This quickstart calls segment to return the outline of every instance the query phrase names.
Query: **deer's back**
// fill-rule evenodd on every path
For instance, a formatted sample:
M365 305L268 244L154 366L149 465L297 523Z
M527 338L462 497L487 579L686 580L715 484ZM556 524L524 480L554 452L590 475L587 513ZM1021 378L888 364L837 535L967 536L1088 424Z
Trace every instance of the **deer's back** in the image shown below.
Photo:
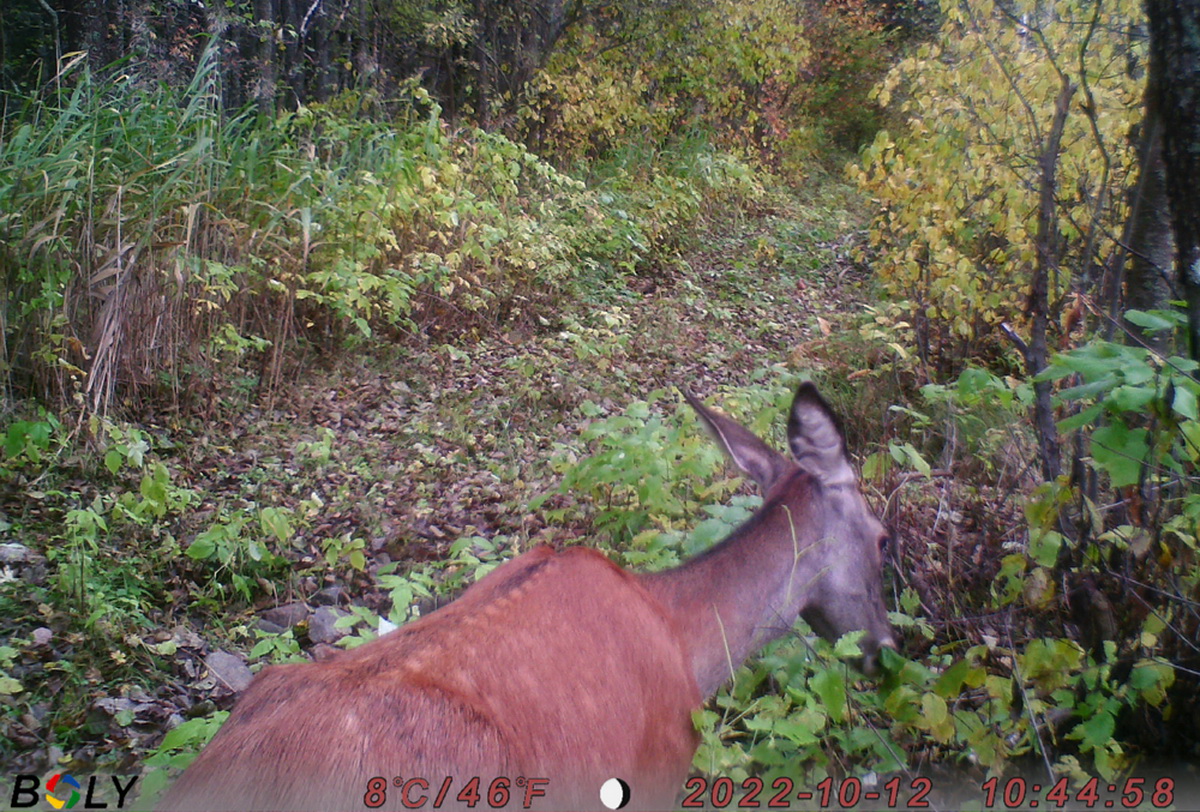
M576 547L560 554L542 546L498 568L448 606L371 643L323 662L270 667L255 679L217 736L166 796L166 809L361 809L369 778L380 776L388 781L386 808L400 808L400 795L391 778L425 778L431 801L447 776L455 796L471 776L479 776L481 794L493 778L548 778L547 794L533 808L597 808L600 783L613 776L631 783L636 807L668 808L687 773L697 741L690 715L701 699L673 621L637 580L594 551Z

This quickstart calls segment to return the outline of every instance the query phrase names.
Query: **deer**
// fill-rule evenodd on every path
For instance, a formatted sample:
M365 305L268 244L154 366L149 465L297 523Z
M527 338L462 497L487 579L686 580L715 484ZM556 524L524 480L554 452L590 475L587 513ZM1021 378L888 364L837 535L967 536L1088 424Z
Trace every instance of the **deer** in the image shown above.
M882 648L896 648L883 599L883 566L888 533L863 496L838 420L812 383L803 383L791 403L786 432L790 456L778 452L741 425L684 393L701 422L736 467L762 489L762 507L720 543L673 569L642 574L626 571L594 548L537 546L497 567L452 602L383 636L319 662L269 666L254 678L219 732L163 797L162 810L294 810L491 808L498 799L506 808L601 810L600 787L616 778L630 809L673 809L700 743L692 716L753 653L791 630L799 616L827 640L858 630L863 673L875 673Z

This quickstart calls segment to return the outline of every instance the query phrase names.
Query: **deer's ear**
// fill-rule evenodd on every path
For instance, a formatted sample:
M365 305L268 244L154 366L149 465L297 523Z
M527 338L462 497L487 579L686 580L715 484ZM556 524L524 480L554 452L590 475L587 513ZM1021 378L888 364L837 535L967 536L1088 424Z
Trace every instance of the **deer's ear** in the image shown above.
M765 495L779 477L791 467L791 463L781 454L774 450L752 433L734 421L709 409L688 392L684 390L684 396L700 418L707 431L741 471L755 480Z
M792 404L788 426L788 439L790 450L800 467L812 474L823 483L829 485L855 483L856 477L846 450L844 436L837 418L811 382L804 382L799 388Z

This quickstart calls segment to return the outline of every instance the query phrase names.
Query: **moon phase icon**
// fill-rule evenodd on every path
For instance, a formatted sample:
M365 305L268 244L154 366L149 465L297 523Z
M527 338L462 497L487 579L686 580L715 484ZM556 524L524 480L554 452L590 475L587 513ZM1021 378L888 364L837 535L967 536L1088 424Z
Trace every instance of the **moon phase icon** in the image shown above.
M612 810L619 810L626 806L630 799L630 789L628 783L621 779L613 777L604 782L600 789L600 798L605 807Z

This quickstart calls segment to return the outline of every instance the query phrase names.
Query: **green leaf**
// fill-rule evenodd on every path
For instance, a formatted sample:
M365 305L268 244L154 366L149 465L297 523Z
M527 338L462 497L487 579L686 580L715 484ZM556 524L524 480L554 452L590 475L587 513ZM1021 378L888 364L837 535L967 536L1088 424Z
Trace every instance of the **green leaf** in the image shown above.
M1184 422L1180 427L1180 432L1184 439L1183 448L1189 459L1194 463L1200 460L1200 422L1194 421Z
M866 457L862 465L862 476L864 480L875 480L880 478L886 474L890 468L890 457L882 452L874 452Z
M1168 330L1172 330L1181 325L1182 313L1177 314L1160 311L1148 312L1136 310L1128 310L1124 315L1126 320L1131 323L1153 332Z
M773 720L770 726L771 732L784 737L798 746L809 746L819 742L817 731L813 731L810 725L797 721L793 716L785 719Z
M977 396L985 393L990 397L1000 397L1010 393L1003 380L983 369L975 367L969 367L960 374L957 383L958 392L962 397Z
M187 720L166 733L156 752L161 753L165 751L173 750L201 745L209 741L228 717L229 711L218 711L210 717Z
M1060 365L1080 374L1089 382L1115 381L1117 377L1113 374L1114 364L1112 357L1107 353L1096 352L1093 348L1089 347L1068 354L1056 356L1054 368ZM1045 378L1050 369L1037 375L1034 380Z
M1045 531L1038 533L1031 533L1029 548L1030 555L1039 566L1049 568L1053 567L1057 561L1059 550L1064 541L1063 536L1056 531Z
M834 647L834 655L840 658L855 657L862 656L862 652L860 647L859 642L865 634L864 630L847 633L838 639Z
M929 476L931 472L931 467L928 463L911 443L902 443L889 442L889 450L893 459L900 464L909 466L925 476Z
M1132 670L1129 681L1131 686L1138 690L1146 702L1157 707L1166 699L1166 689L1174 683L1174 672L1170 665L1149 661L1144 661Z
M971 669L970 663L966 659L958 661L940 675L933 686L933 691L938 695L945 698L956 697L960 693L963 684Z
M197 739L197 735L195 725L189 726L186 722L168 731L164 736L159 746L159 751L172 750L187 746Z
M1130 430L1123 423L1115 422L1109 425L1096 430L1092 439L1092 456L1096 464L1110 476L1114 487L1124 487L1136 484L1139 480L1142 464L1149 452L1148 435L1147 430L1142 428Z
M706 549L727 536L732 529L729 523L712 517L697 524L690 539L690 547L696 549Z
M1184 417L1191 420L1200 420L1200 414L1197 410L1197 394L1185 381L1178 381L1175 390L1175 395L1172 405L1173 410Z
M830 719L838 724L844 720L846 701L846 687L840 671L830 668L821 671L811 678L809 683L813 690L821 700Z
M1059 431L1065 433L1089 424L1093 422L1104 410L1103 404L1096 404L1083 410L1076 414L1059 421L1057 424Z
M1107 745L1112 738L1115 728L1115 718L1106 711L1100 711L1091 718L1077 725L1067 738L1080 740L1080 747L1082 751L1087 752Z
M285 509L269 507L263 508L260 514L260 524L264 532L274 535L280 543L285 543L290 539L294 532L289 519L289 511Z
M922 697L921 703L925 723L932 728L940 725L948 720L948 707L945 699L935 693L925 693Z
M141 495L155 506L165 506L167 499L167 483L159 477L147 475L143 477L140 486ZM163 513L156 511L159 516Z
M189 545L185 552L189 557L195 560L205 560L212 557L216 550L216 544L211 533L205 533L197 536L195 540Z
M144 439L137 437L133 442L129 443L126 452L127 459L134 467L141 468L144 464L144 454L151 449L148 444Z
M1065 401L1070 401L1093 397L1111 389L1120 383L1120 378L1111 372L1102 378L1074 387L1059 392L1059 397ZM1111 365L1111 361L1106 363Z
M1123 385L1115 388L1107 397L1106 402L1112 407L1119 411L1142 413L1146 406L1157 398L1157 392L1150 386L1135 386Z
M14 457L22 451L25 445L26 429L27 421L17 421L10 425L6 433L5 446L6 455L9 457Z

